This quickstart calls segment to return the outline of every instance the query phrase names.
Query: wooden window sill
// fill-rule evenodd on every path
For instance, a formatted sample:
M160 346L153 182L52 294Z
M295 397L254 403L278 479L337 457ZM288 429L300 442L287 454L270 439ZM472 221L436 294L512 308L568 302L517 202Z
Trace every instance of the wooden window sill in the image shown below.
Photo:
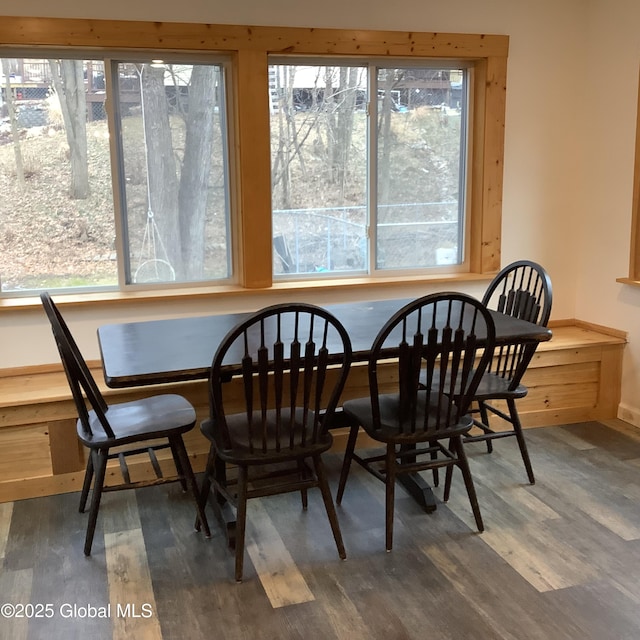
M111 290L99 292L52 293L55 297L57 305L72 306L90 304L120 304L174 300L195 300L201 298L213 298L255 296L268 296L285 292L298 294L307 292L328 291L341 291L375 289L386 289L403 285L430 285L449 282L456 283L475 281L490 280L494 274L459 273L461 274L441 274L430 276L411 276L380 278L360 277L362 278L312 280L277 282L268 287L258 288L248 288L237 285L151 289L136 291L121 291ZM0 313L5 312L39 308L41 303L38 295L0 298Z

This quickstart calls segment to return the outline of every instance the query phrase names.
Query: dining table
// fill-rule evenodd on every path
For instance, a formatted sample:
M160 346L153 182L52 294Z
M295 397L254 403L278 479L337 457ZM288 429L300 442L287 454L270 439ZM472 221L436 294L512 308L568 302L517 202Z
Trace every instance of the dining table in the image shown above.
M113 388L122 388L207 379L216 349L227 333L251 313L241 312L179 317L164 319L106 324L98 328L98 338L106 386ZM388 319L412 299L386 299L345 302L323 306L340 320L350 336L353 352L353 362L367 362L376 335ZM503 345L524 342L534 345L551 339L551 329L491 310L496 330L496 345ZM428 483L418 474L402 475L402 484L428 513L436 509L436 500ZM238 353L237 362L230 361L225 371L230 380L239 370L242 355ZM346 427L342 413L338 410L334 423L327 428ZM396 355L390 352L389 357Z
M103 325L98 328L98 339L105 382L110 389L207 379L215 351L227 333L251 313L242 312L180 317L154 320L118 323ZM322 306L336 316L344 326L351 340L353 352L353 362L367 362L374 339L386 321L412 299L387 299L383 300L346 302ZM552 333L548 328L495 311L490 311L496 330L496 345L528 342L535 344L551 339ZM227 370L231 376L235 373L234 364L230 363ZM236 369L241 367L239 358Z

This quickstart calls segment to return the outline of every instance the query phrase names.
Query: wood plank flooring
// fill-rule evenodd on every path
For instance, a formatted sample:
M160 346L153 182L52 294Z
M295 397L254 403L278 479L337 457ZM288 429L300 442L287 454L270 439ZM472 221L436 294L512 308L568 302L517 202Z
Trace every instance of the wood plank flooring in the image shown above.
M228 640L432 639L437 640L638 640L640 633L640 432L616 420L526 430L537 483L530 487L514 439L497 441L490 456L481 442L467 446L486 529L478 535L460 476L456 475L449 503L426 515L401 488L397 489L394 550L384 552L384 486L354 464L339 514L348 560L339 560L319 493L310 491L308 511L302 512L299 493L250 501L244 583L233 582L233 558L212 515L213 537L208 540L193 530L194 512L190 499L175 485L104 495L91 558L85 558L82 551L87 515L77 513L78 493L0 504L0 600L2 613L23 612L24 617L0 617L0 639L143 638L163 640L213 638ZM333 453L326 461L335 490L342 456Z

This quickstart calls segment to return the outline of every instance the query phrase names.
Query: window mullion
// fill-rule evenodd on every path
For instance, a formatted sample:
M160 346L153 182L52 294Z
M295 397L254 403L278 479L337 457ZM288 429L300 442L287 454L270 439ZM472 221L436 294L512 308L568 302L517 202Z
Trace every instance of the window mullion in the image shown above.
M378 193L378 100L377 67L371 63L368 67L368 98L367 114L368 118L367 137L368 160L367 165L367 188L368 192L367 215L368 271L371 275L376 272L377 266L377 228L378 218L377 213Z
M120 289L126 287L126 275L129 271L129 252L125 249L128 247L127 226L125 221L126 199L123 149L121 131L121 117L118 81L118 62L106 58L104 62L105 72L105 88L106 94L105 105L110 143L110 153L114 210L115 238L115 251L117 259L118 284Z
M239 50L236 57L234 90L236 95L238 150L236 166L239 180L239 239L240 277L244 287L253 288L270 286L272 282L271 170L270 163L270 131L268 81L268 59L265 51Z

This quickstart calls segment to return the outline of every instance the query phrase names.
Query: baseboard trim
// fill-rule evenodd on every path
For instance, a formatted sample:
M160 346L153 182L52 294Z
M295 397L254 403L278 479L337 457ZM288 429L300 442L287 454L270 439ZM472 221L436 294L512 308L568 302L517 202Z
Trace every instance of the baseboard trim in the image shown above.
M631 406L623 403L620 403L618 407L617 418L636 427L640 428L640 408Z

